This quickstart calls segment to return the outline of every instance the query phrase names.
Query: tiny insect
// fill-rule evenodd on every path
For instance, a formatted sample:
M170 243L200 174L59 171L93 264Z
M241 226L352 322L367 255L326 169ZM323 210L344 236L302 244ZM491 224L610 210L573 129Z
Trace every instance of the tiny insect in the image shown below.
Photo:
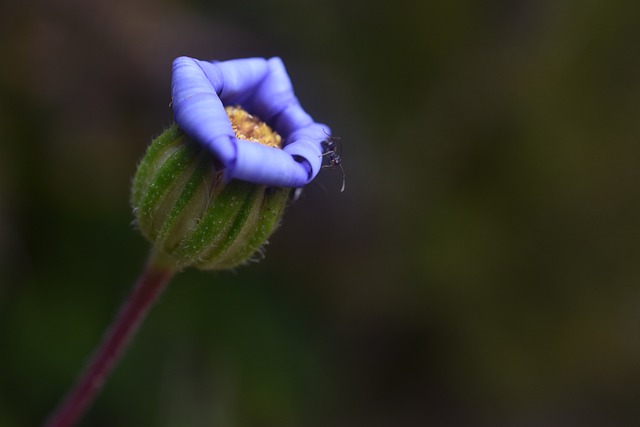
M339 167L342 173L342 186L340 191L342 192L345 190L346 182L346 178L340 154L338 152L338 147L340 143L340 137L332 137L327 135L327 138L321 142L321 145L323 150L322 157L326 157L327 161L326 163L322 165L322 168L332 168Z

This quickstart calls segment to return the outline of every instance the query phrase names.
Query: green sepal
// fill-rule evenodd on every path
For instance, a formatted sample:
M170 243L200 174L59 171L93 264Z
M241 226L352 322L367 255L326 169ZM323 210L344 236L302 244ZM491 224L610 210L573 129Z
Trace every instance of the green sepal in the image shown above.
M178 268L192 266L208 270L233 268L250 260L254 253L260 250L279 223L290 193L290 188L274 188L235 180L224 182L222 171L215 168L210 154L194 142L174 125L165 131L152 142L139 166L133 182L131 202L134 209L137 224L143 235L154 244L156 250L174 261Z

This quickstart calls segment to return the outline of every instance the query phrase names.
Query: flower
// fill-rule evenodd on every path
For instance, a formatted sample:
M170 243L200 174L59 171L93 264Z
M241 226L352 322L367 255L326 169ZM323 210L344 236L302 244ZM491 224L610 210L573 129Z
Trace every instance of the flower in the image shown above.
M323 148L321 143L329 137L330 131L327 126L317 123L304 111L294 93L290 79L280 58L253 58L214 62L203 61L187 57L179 57L173 61L172 88L172 101L177 125L192 139L208 149L215 157L224 170L226 179L236 179L269 186L290 187L302 187L314 179L322 166ZM284 147L280 149L250 142L236 137L224 107L238 105L265 122L284 138Z
M336 154L326 148L330 139L328 127L317 123L303 110L294 94L290 80L280 59L249 58L220 62L207 62L181 56L173 62L172 97L176 123L153 140L139 165L133 181L131 200L139 230L153 245L155 256L177 269L193 266L204 270L216 270L234 268L260 256L269 237L278 226L290 196L314 178L322 167L323 159Z

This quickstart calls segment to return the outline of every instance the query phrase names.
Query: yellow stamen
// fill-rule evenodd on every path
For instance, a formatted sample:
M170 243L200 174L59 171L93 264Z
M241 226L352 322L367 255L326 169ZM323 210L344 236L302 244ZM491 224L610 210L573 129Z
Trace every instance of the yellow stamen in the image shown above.
M259 143L274 148L282 148L282 139L280 135L270 128L267 124L238 106L229 106L224 109L228 115L237 138Z

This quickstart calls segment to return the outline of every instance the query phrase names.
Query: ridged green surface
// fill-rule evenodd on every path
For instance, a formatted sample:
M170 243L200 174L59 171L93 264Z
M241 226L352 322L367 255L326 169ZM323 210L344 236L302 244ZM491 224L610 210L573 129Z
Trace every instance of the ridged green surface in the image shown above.
M210 154L192 141L174 125L152 142L138 168L133 184L131 203L134 209L138 226L145 237L155 244L156 249L171 257L178 267L194 266L203 269L227 269L235 267L245 262L264 245L267 239L277 226L288 199L290 188L272 188L235 180L225 184L222 180L222 174L214 169Z
M277 227L281 218L289 196L288 191L283 191L283 189L267 189L263 192L264 196L260 202L260 206L256 206L254 210L257 214L255 219L245 226L244 238L236 239L235 246L232 250L221 256L217 261L218 268L231 268L251 258L253 254L260 250L267 241L268 238Z

